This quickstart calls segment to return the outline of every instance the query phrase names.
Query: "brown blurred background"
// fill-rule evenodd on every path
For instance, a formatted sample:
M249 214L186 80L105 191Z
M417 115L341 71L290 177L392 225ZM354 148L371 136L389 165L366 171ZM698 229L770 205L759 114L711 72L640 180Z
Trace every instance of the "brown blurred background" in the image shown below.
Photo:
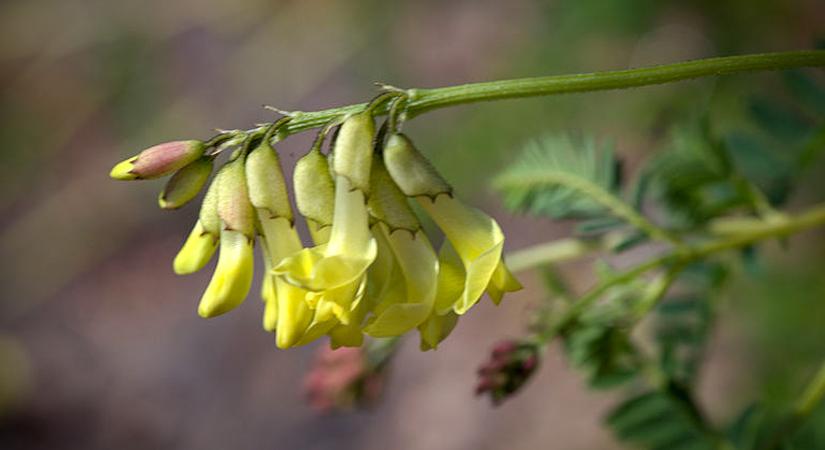
M527 288L496 308L485 302L470 313L437 352L419 353L415 338L407 339L395 363L385 400L370 412L319 417L303 403L300 385L314 348L279 351L260 325L262 306L254 294L236 312L208 321L198 318L195 307L211 271L177 278L170 263L195 219L197 204L171 214L155 207L162 182L120 183L107 178L112 164L150 145L173 139L210 137L214 128L242 128L273 118L262 103L290 110L311 110L366 100L375 93L374 80L404 87L429 87L482 80L620 68L727 54L810 48L825 35L825 4L818 0L703 0L691 2L646 0L377 1L273 0L6 0L0 3L0 362L0 449L226 449L230 448L385 449L602 449L617 446L599 423L614 397L587 391L579 375L569 370L556 347L523 393L496 409L472 395L475 369L498 338L522 334L530 304L542 296L539 283L530 272L520 275ZM652 150L666 121L720 105L735 116L739 97L771 85L771 75L761 74L632 90L459 107L419 117L406 128L461 193L494 214L506 230L508 251L568 234L569 225L508 215L486 182L525 141L545 131L583 130L614 139L621 155L635 162ZM806 364L822 356L824 245L819 233L784 253L776 251L760 279L744 279L730 293L730 310L716 330L701 386L712 417L722 420L760 391L783 398L807 375ZM310 134L294 136L281 146L287 166L308 147ZM566 272L584 286L588 281L589 267L579 263ZM798 203L817 198L815 188L801 191ZM821 169L803 183L821 188Z

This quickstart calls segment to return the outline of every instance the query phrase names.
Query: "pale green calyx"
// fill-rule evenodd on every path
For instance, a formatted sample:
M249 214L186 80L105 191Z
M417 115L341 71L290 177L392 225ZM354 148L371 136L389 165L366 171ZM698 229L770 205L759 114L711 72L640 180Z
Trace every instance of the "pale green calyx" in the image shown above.
M291 222L294 220L291 206L289 200L285 181L277 152L268 142L262 141L255 149L250 152L246 159L245 169L246 181L250 203L259 210L266 210L272 218L280 217L285 218Z
M176 209L181 207L196 197L206 183L213 169L213 158L209 157L202 157L177 171L169 180L163 190L159 195L158 201L159 205L162 209Z
M335 142L333 162L333 170L336 175L346 177L354 189L358 189L365 193L369 193L369 182L373 149L373 139L375 132L373 117L369 111L352 115L345 119L340 129Z
M403 193L393 181L379 157L372 163L371 194L368 200L368 207L371 216L387 225L390 232L401 229L414 233L420 229L420 224Z
M441 176L428 160L418 151L408 137L400 133L396 133L389 136L383 150L384 162L392 178L404 194L411 197L426 196L433 200L440 194L452 195L452 188Z
M297 161L294 170L293 179L297 209L305 217L321 226L328 226L332 224L334 206L335 186L331 175L327 157L317 149L313 149Z
M221 168L217 173L212 182L207 189L203 199L199 213L199 221L204 230L216 239L218 238L222 227L220 218L218 214L218 192L220 184L220 180L223 176L223 171Z
M250 239L254 238L255 232L254 210L249 198L244 167L244 157L240 157L228 163L222 168L218 182L217 208L219 217L223 224L224 229L238 231Z

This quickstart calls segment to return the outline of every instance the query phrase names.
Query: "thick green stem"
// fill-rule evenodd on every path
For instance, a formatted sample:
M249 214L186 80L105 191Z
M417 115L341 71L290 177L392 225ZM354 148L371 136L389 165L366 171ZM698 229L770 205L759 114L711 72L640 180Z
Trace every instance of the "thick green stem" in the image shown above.
M812 50L712 58L636 69L494 81L431 89L407 89L408 100L405 109L408 118L435 109L464 104L497 100L628 88L660 84L709 76L729 75L738 73L808 67L825 67L825 51ZM368 104L362 103L313 112L294 112L292 121L280 131L284 136L319 127L340 116L363 110ZM390 104L384 103L374 109L376 115L387 114ZM259 132L269 125L265 124L248 132Z

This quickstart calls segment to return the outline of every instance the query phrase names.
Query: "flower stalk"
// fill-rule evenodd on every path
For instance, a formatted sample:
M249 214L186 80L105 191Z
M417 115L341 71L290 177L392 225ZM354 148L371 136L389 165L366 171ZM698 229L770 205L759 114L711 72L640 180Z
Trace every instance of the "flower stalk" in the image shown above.
M403 106L403 114L407 120L430 110L465 104L499 100L630 88L662 84L711 76L719 76L750 72L825 66L825 51L820 50L795 51L720 57L631 69L622 70L493 81L429 89L410 89L402 92L407 96ZM368 104L360 103L313 112L290 112L290 122L279 129L278 134L283 137L307 130L324 126L332 120L364 110ZM394 102L385 102L375 106L372 111L373 117L388 114ZM245 133L262 133L270 124L250 129Z

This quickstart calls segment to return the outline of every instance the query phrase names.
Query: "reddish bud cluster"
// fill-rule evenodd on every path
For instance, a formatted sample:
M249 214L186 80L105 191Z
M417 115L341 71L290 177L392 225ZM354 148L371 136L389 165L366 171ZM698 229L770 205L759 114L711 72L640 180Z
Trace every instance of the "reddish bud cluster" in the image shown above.
M483 395L488 392L494 405L497 405L520 389L535 371L539 362L539 348L533 343L515 340L501 341L494 346L489 360L478 369L479 381L476 387L476 395Z
M384 379L384 374L381 368L371 368L368 363L365 347L344 347L333 350L326 346L322 346L318 351L312 368L304 378L304 391L311 407L320 412L328 412L338 409L346 409L369 406L379 399L383 391Z

